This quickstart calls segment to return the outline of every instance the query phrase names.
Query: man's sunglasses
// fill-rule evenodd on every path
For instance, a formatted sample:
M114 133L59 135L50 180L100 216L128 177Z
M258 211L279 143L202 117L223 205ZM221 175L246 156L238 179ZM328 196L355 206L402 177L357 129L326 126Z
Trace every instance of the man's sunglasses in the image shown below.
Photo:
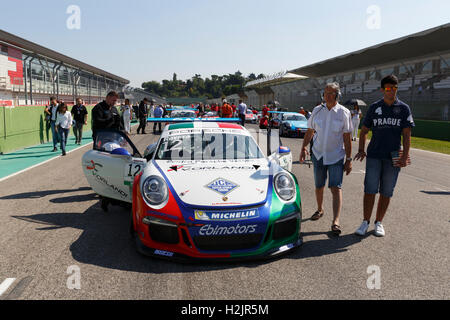
M393 86L395 87L388 87L384 88L384 91L388 92L392 91L396 91L398 90L398 86Z

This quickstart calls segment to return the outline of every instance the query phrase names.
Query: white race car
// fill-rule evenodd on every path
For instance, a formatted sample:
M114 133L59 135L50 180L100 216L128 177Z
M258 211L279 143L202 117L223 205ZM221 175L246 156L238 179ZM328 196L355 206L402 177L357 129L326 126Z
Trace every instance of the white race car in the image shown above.
M114 203L131 204L132 210L130 228L138 249L142 254L174 259L205 259L222 260L269 257L286 252L299 246L302 242L300 235L301 207L300 193L296 177L290 173L292 166L292 156L288 148L280 147L268 157L264 155L252 134L243 127L233 123L224 123L195 121L190 123L177 123L166 126L158 142L148 147L142 157L127 136L118 131L99 131L94 147L83 156L82 164L85 175L93 190L103 198ZM108 152L103 145L116 140L121 147ZM267 140L267 136L257 140Z

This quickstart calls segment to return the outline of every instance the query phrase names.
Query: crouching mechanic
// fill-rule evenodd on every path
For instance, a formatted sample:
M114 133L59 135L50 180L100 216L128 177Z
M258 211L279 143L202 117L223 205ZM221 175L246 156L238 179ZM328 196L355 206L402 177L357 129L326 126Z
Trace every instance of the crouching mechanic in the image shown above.
M365 193L363 207L364 221L355 234L363 236L367 233L375 201L376 194L380 194L376 216L375 227L375 235L379 237L385 237L385 231L382 223L394 192L400 170L407 165L409 156L411 137L411 128L415 126L409 106L404 103L397 98L398 78L392 75L384 78L381 83L381 90L384 94L384 98L371 105L364 120L362 129L360 134L359 151L354 160L363 161L366 157ZM367 134L371 128L373 135L366 154L365 145ZM403 135L403 153L399 152ZM394 160L401 154L399 161Z

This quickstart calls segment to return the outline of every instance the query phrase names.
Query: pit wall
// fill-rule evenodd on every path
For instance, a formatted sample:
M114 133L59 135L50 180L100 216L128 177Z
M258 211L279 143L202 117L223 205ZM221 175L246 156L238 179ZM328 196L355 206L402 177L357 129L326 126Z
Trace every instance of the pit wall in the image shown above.
M50 127L46 124L44 110L46 106L20 106L18 107L0 107L0 154L10 152L32 146L52 141L52 136ZM86 106L89 113L88 120L88 124L84 126L83 130L87 131L91 130L91 111L94 106ZM73 135L73 130L70 130L70 135ZM69 106L70 111L73 106Z

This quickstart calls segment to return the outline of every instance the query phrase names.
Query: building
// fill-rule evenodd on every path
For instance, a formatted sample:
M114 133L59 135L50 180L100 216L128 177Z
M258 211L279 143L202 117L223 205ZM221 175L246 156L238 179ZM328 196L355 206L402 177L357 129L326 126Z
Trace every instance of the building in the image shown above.
M125 85L129 84L128 80L64 55L4 31L0 29L0 104L6 106L46 105L51 95L69 104L73 104L76 98L83 98L86 104L95 104L103 99L108 92L113 90L120 92Z
M261 105L266 103L270 100L277 100L282 106L294 111L302 107L306 109L311 109L321 102L321 95L326 83L336 81L341 85L344 101L354 98L362 99L369 104L381 98L380 87L380 82L383 77L390 74L398 75L400 81L398 94L401 100L409 104L416 119L441 120L450 120L448 116L448 107L450 103L450 41L450 23L438 27L380 44L341 56L291 70L282 75L263 81L247 83L245 93L253 103L257 102ZM300 75L303 79L286 79L285 75L290 73Z

